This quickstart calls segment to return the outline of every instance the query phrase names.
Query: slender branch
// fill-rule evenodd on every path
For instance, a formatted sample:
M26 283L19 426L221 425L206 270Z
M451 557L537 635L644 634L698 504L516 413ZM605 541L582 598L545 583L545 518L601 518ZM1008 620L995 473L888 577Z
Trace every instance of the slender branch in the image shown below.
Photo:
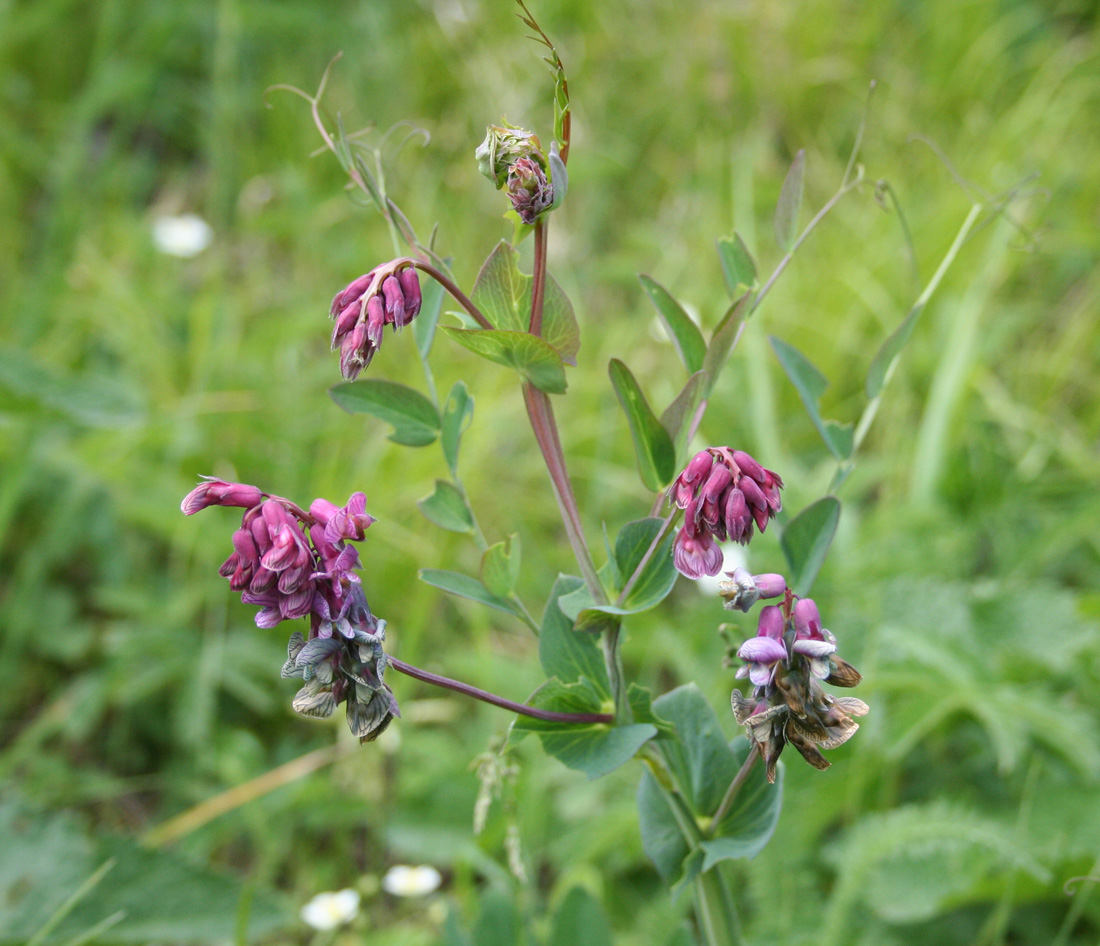
M741 768L733 779L711 820L709 832L713 834L717 829L720 823L728 813L740 789L750 773L760 755L758 747L754 742Z
M484 329L494 329L493 325L470 299L458 287L451 279L435 267L419 259L413 258L407 258L414 267L423 271L440 283L443 287L478 323Z
M549 224L540 218L534 225L534 253L532 298L529 328L530 334L541 337L546 277L546 230Z
M790 250L784 255L755 299L749 311L749 316L758 308L799 248L821 221L844 196L862 183L862 173L858 173L855 179L843 185L818 212L802 232Z
M591 723L612 724L615 720L614 715L598 713L563 713L543 710L513 701L465 683L441 676L411 665L391 656L387 655L387 662L394 669L411 677L433 685L449 689L519 714L546 721L559 722Z

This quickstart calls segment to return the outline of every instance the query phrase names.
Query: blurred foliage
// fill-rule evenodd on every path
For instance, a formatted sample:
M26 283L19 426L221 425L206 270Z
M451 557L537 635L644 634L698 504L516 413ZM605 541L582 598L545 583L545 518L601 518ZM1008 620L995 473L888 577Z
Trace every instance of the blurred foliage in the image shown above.
M324 314L333 291L392 252L383 223L347 199L335 160L309 157L318 144L304 102L266 87L287 82L312 90L333 53L344 49L327 101L351 129L412 119L432 134L429 147L408 144L387 183L423 235L439 222L439 244L465 288L509 225L471 156L487 125L504 115L550 132L552 83L508 4L456 0L302 3L38 0L0 4L0 531L0 775L7 806L33 797L44 834L88 839L37 844L57 904L100 864L98 851L116 844L120 877L133 877L139 854L109 837L137 836L223 791L248 789L218 817L177 831L157 850L199 877L223 870L299 904L318 891L357 885L368 899L342 943L505 942L501 930L556 943L601 904L617 944L688 943L685 901L669 902L642 851L635 811L636 766L590 784L524 741L513 754L519 770L474 837L475 760L508 725L499 711L398 678L405 718L374 746L344 752L342 721L310 726L290 713L281 631L258 631L214 572L229 550L232 514L182 519L177 504L201 472L254 483L302 502L365 490L378 521L364 550L369 593L400 657L521 699L540 681L534 641L517 621L418 583L418 567L478 569L473 546L423 520L415 506L446 468L437 450L391 445L386 424L339 411L326 391L338 378ZM569 199L551 227L551 267L576 306L583 343L558 415L590 538L644 514L650 499L636 482L629 435L603 366L622 354L656 405L677 389L664 367L674 357L635 274L650 273L713 329L726 304L714 239L737 227L766 275L777 260L770 217L792 155L806 148L805 206L818 208L840 181L872 77L878 81L862 155L869 179L891 181L917 249L911 261L898 219L864 193L848 196L803 248L757 315L715 392L700 438L744 447L784 474L792 513L825 491L833 466L765 340L771 332L799 347L830 380L823 413L854 421L868 365L950 243L970 205L966 187L1000 193L1037 174L1012 216L970 242L917 327L842 498L846 507L814 595L864 679L872 713L826 774L791 765L777 836L757 858L729 869L753 943L1095 943L1100 929L1098 795L1100 764L1100 493L1098 374L1100 58L1095 4L1030 0L766 4L546 0L532 8L564 58L574 107ZM530 608L570 559L511 375L448 345L435 379L441 392L464 377L477 404L463 453L463 479L490 543L519 531L525 554L518 589ZM733 672L722 667L717 604L683 582L660 610L632 620L624 659L657 693L694 679L716 708L726 704ZM197 211L216 231L212 248L187 261L157 253L149 233L156 215ZM391 863L425 861L445 871L444 892L413 902L378 893L377 878ZM104 941L213 941L210 929L144 925L138 916L96 935ZM387 342L370 375L421 386L410 334ZM82 901L88 926L123 907L108 878ZM780 566L777 542L753 544L754 571ZM331 745L330 765L276 768ZM280 942L302 941L303 929L288 910Z

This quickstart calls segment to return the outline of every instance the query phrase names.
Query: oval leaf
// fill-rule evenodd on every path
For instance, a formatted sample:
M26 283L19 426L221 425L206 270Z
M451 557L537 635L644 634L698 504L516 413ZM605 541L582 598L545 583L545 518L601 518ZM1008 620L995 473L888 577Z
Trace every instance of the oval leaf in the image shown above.
M675 474L675 454L671 438L654 415L634 377L624 363L617 359L612 359L609 365L609 374L619 400L627 417L635 449L639 473L646 488L655 492L667 485Z
M815 366L798 350L774 336L768 336L779 361L788 377L795 387L808 414L830 452L839 460L847 459L851 455L854 443L852 425L823 420L820 413L818 403L828 384L827 380Z
M707 376L707 382L703 396L708 396L739 338L746 318L751 312L751 304L755 293L747 292L731 305L715 329L708 347L703 366Z
M663 286L647 275L639 274L639 280L656 308L663 323L681 359L687 368L689 373L693 374L701 369L706 351L706 344L697 325L682 307Z
M757 281L756 267L752 256L739 234L735 233L730 237L722 237L716 242L727 291L732 300L738 298L747 290L755 288Z
M417 576L424 582L450 594L480 603L492 608L504 611L519 617L520 613L516 606L511 602L491 594L478 579L457 572L435 569L421 569Z
M520 559L520 542L518 534L512 534L507 540L494 544L483 554L480 567L480 576L482 583L490 593L498 597L507 598L512 595L518 578Z
M474 400L469 394L465 382L459 381L454 384L443 407L441 422L441 444L446 461L453 475L457 476L458 457L461 437L473 418Z
M534 386L547 393L565 393L567 382L561 357L555 349L543 339L524 332L495 330L480 330L443 327L443 331L469 350L499 364L514 368Z
M399 383L377 379L366 379L335 385L329 392L335 403L350 413L366 413L392 425L394 430L389 439L398 443L411 446L422 446L432 443L439 432L440 420L435 407L426 397L413 389Z
M790 569L790 584L795 594L805 596L809 591L824 561L836 530L841 509L840 501L832 496L825 496L807 507L785 525L779 540Z
M774 232L779 247L785 252L791 252L797 237L798 219L803 193L803 182L805 158L805 149L800 149L796 154L782 186L774 218Z
M876 355L868 371L865 387L868 398L874 398L879 394L887 382L895 367L896 363L912 332L923 308L923 304L916 304L899 325L883 343Z
M676 460L674 467L678 469L683 466L682 459L686 452L688 444L688 434L691 428L691 421L706 391L708 376L703 370L693 374L681 391L661 415L660 422L668 433L673 443Z
M469 533L473 533L473 517L460 490L451 483L443 480L436 480L433 494L418 501L417 505L424 516L437 525L450 531Z

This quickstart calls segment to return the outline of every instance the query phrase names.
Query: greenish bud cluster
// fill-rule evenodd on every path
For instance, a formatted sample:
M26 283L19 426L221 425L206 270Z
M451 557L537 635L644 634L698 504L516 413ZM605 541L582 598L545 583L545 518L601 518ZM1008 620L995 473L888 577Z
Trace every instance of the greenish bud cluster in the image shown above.
M489 125L485 139L475 152L479 170L499 190L507 186L510 169L521 159L532 159L545 172L547 164L538 137L532 132L511 125L503 118L502 125Z

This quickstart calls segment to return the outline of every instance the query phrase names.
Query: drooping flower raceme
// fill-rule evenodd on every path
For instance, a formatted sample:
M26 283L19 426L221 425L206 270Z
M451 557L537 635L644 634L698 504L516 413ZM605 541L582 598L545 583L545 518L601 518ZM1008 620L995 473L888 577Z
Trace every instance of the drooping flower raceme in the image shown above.
M716 575L721 571L723 557L717 543L732 540L746 545L752 537L754 525L763 533L770 519L782 509L780 491L784 483L777 474L764 468L747 453L727 447L712 447L698 453L669 488L669 499L685 512L684 522L677 535L673 547L675 565L678 571L692 579Z
M263 493L259 488L206 477L180 504L187 516L212 505L244 507L242 525L233 535L233 552L218 571L247 604L258 605L257 626L272 627L284 620L310 617L309 638L297 631L291 635L282 675L304 681L291 706L302 715L324 718L332 714L338 704L345 703L348 726L363 742L376 738L399 712L395 698L383 678L388 661L382 647L386 623L372 614L355 570L360 566L358 551L348 541L362 541L374 518L365 513L366 495L355 492L343 508L323 499L315 499L307 512L285 498Z
M345 379L354 380L381 346L385 324L398 329L410 323L420 311L422 299L418 275L410 260L397 260L378 267L354 280L334 297L329 314L334 321L331 343L332 350L340 350L340 370Z
M821 682L853 688L861 679L857 670L836 655L836 638L822 626L818 609L812 599L796 599L788 593L782 605L765 606L760 612L757 635L744 643L737 654L746 664L737 671L738 678L748 677L754 688L750 697L734 689L731 699L734 713L765 760L767 779L774 782L777 761L785 745L790 742L811 765L822 770L830 765L820 751L837 747L849 739L859 727L851 717L866 715L868 706L855 697L834 697L823 690Z

